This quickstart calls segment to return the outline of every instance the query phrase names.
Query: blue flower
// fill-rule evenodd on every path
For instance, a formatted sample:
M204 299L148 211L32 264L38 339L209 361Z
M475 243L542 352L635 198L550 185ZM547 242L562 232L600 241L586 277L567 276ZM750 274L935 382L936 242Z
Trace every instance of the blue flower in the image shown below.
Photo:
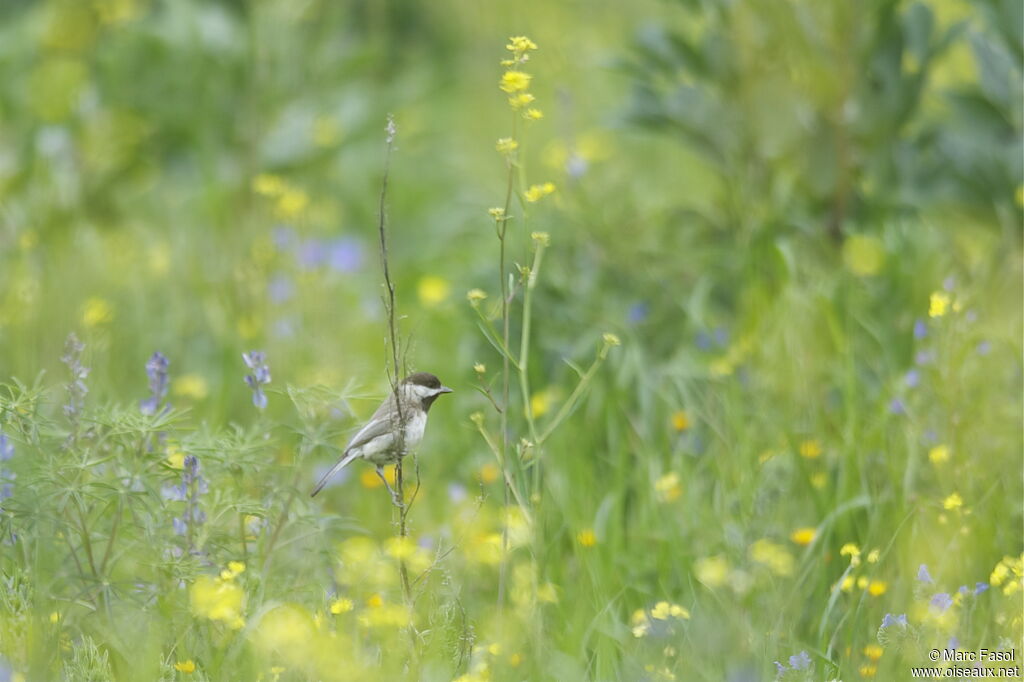
M801 670L808 669L811 665L812 661L806 651L801 651L799 654L790 656L789 663L793 670Z
M326 260L329 267L338 272L347 273L356 271L361 267L363 260L363 249L359 241L353 238L341 238L330 242L327 248Z
M919 568L917 575L917 581L925 583L934 583L933 579L930 574L926 565L922 563Z
M6 435L0 431L0 461L6 461L11 459L14 453L14 445Z
M631 324L638 324L646 320L649 314L649 307L647 303L643 302L636 302L629 306L627 313L627 321Z
M977 582L975 587L974 594L977 595L981 594L989 589L989 584L984 582Z
M263 386L271 382L270 370L266 363L266 354L260 350L241 354L245 363L254 373L245 376L245 382L253 392L253 403L259 409L266 409L268 402L267 397L263 391Z
M935 608L940 612L945 612L953 604L953 600L948 593L937 593L932 598L929 603L931 607Z
M294 293L294 285L291 279L287 275L281 274L277 274L271 280L268 285L268 295L271 301L276 304L284 303L293 297Z
M991 346L992 346L990 341L985 340L980 342L977 346L976 351L979 355L983 356L988 355L991 351Z
M90 370L81 364L81 355L85 346L80 342L75 334L71 333L66 341L63 355L60 360L68 367L70 374L70 380L66 387L68 401L63 407L64 412L75 424L84 404L84 399L89 390L85 383Z
M889 406L889 410L891 414L901 415L906 413L905 405L899 398L895 398L891 400Z
M147 362L145 368L149 381L150 397L140 402L140 410L147 415L155 414L167 393L169 385L169 376L168 372L169 364L169 359L160 352L156 350Z
M904 627L908 627L908 622L906 614L901 614L897 617L890 613L886 613L884 617L880 628L886 628L898 625Z
M914 388L919 385L920 381L920 372L916 369L910 369L904 376L904 381L905 385L909 388Z
M918 318L914 323L913 332L914 338L919 340L924 339L927 335L928 331L926 322L922 319Z

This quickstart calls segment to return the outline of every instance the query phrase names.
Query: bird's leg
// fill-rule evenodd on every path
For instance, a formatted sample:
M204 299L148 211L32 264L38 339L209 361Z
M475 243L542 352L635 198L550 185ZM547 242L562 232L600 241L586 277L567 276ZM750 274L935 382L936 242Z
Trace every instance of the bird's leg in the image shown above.
M394 505L402 509L404 508L404 504L402 500L400 500L395 490L392 489L383 472L383 466L376 466L376 472L387 489L391 496Z

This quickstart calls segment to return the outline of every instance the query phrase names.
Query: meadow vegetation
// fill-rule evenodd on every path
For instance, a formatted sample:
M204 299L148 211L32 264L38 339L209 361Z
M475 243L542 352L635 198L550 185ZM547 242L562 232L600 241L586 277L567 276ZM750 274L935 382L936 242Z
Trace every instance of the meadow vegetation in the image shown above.
M1024 441L1022 427L1023 9L1015 0L808 0L467 3L463 0L356 2L269 0L14 0L0 10L0 680L455 680L899 680L937 649L1024 650ZM392 366L435 373L456 392L434 405L423 446L403 467L404 519L369 463L355 462L314 500L307 493L386 394ZM384 207L401 358L392 358L377 226Z

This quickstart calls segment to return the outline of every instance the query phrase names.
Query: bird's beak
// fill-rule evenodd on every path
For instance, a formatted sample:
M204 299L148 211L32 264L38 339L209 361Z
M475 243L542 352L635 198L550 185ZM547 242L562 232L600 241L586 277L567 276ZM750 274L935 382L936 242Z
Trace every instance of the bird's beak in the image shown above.
M442 385L439 390L437 394L448 393L452 393L453 391L452 389L446 386Z

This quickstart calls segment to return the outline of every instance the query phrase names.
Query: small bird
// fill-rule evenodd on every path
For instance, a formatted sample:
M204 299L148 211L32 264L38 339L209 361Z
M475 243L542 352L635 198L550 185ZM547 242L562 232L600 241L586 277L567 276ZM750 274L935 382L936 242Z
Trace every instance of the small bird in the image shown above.
M430 407L441 394L453 392L432 373L418 372L407 376L398 386L399 404L395 402L396 393L392 392L367 422L353 437L347 445L341 458L321 479L311 493L311 497L316 496L331 477L355 459L362 458L374 464L378 475L394 498L394 494L383 473L383 465L396 463L420 443L423 437ZM399 425L404 426L403 433L399 434Z

